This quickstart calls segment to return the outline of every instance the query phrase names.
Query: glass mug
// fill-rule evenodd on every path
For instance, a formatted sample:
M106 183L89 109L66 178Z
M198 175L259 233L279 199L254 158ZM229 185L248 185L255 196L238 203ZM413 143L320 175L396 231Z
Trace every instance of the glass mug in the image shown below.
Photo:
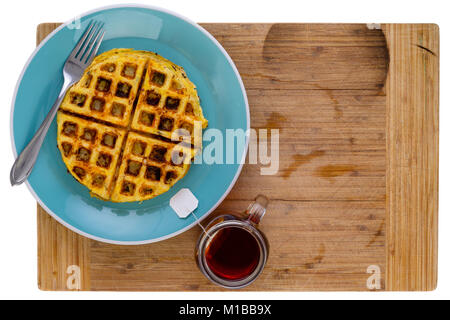
M196 262L201 272L212 282L228 289L235 289L245 287L254 281L262 271L267 261L269 250L269 244L263 233L256 228L265 214L268 200L265 196L259 195L254 202L249 205L243 216L228 214L222 215L215 218L205 227L205 232L199 238L196 249Z

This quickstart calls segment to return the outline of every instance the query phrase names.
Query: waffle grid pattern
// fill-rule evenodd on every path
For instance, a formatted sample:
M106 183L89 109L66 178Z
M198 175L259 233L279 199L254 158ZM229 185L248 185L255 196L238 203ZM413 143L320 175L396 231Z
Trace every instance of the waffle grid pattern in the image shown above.
M133 105L135 99L138 92L140 80L146 65L146 58L131 56L126 62L120 61L109 61L98 66L91 67L87 70L78 84L73 87L63 101L60 108L74 113L91 117L125 127L129 124L132 113Z
M186 94L188 84L182 79L173 74L169 74L156 64L151 64L146 72L136 109L136 115L133 119L132 124L133 129L162 136L170 139L177 130L180 135L188 134L193 140L195 136L194 133L199 133L206 123L201 116L196 116L193 106L195 103L190 96ZM195 131L194 126L198 126Z
M160 194L165 192L185 175L188 171L193 150L189 148L181 146L180 144L166 143L159 140L144 136L134 132L130 132L125 144L124 153L120 167L117 182L114 190L112 194L112 201L125 202L134 197L136 193L145 198L156 194Z
M122 144L127 131L116 128L102 125L59 112L58 117L58 123L63 124L58 128L60 131L59 147L69 170L76 179L83 184L87 185L94 193L105 199L109 198L110 192L113 182L114 173L116 169Z
M186 174L190 166L190 162L196 151L191 145L152 138L152 134L170 139L177 129L185 129L180 133L193 134L195 125L206 126L207 122L203 117L194 86L186 77L183 69L162 58L134 51L124 59L120 53L131 53L120 49L111 55L106 53L97 57L78 83L69 90L58 113L58 145L67 168L76 179L91 190L91 194L105 200L117 202L142 201L152 198L167 191ZM150 92L157 92L160 96L157 104L148 106ZM143 124L143 112L152 115L152 126ZM164 119L171 119L172 127L168 130L162 130L164 125ZM118 103L122 106L120 111L114 110Z

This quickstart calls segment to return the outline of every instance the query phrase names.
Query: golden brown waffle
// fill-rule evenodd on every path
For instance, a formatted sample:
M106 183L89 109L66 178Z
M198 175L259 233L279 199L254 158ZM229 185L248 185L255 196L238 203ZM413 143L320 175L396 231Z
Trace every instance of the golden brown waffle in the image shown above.
M132 112L133 104L137 94L140 81L148 59L144 54L130 50L123 49L109 51L95 58L91 65L86 70L81 80L71 88L61 104L60 109L110 122L111 123L123 126L128 126Z
M193 134L195 122L199 125L195 131L201 139L201 128L207 127L207 121L203 116L195 86L190 82L182 68L154 53L127 49L114 49L96 57L79 82L68 91L58 113L58 146L69 172L81 183L90 189L93 195L103 199L117 202L140 201L152 198L167 191L187 173L195 149L190 145L167 141L177 129L185 129L180 133ZM159 96L158 103L153 103L156 98L149 96L149 92L157 92ZM169 129L167 122L174 124Z
M132 129L159 135L168 138L173 138L172 134L179 129L187 131L179 131L179 134L187 133L192 139L194 136L194 126L197 125L195 132L201 136L201 130L207 126L207 120L204 118L195 86L189 81L183 69L157 56L151 56L147 70L146 71L132 124Z
M71 174L81 183L86 186L95 194L104 199L109 199L111 194L114 181L113 180L117 165L123 140L126 134L125 130L107 126L59 112L57 117L58 133L58 147L61 152L63 160Z
M167 191L178 181L185 176L189 168L191 159L194 155L194 151L189 147L184 147L180 144L171 143L144 136L130 131L128 136L124 150L124 155L122 159L118 174L118 178L112 195L111 200L117 202L124 202L150 199Z

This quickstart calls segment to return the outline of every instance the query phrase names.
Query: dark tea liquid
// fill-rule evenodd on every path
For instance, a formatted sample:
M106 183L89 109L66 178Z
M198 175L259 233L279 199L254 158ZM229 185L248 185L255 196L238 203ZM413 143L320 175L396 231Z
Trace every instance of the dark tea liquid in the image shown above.
M258 265L260 257L260 249L257 240L247 230L237 227L228 227L220 230L215 234L206 249L205 254L206 261L211 271L221 278L229 280L236 280L244 278L250 275Z

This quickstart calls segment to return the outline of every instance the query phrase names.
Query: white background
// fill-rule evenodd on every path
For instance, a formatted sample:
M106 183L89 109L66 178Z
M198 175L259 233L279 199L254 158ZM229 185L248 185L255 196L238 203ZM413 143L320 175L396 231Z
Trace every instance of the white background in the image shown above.
M210 293L75 293L40 292L37 287L37 266L36 203L25 185L12 188L9 184L9 171L13 161L9 127L11 101L16 82L26 61L35 48L36 26L42 22L64 22L86 11L99 7L123 2L97 0L57 1L44 0L34 1L2 1L1 17L0 21L2 33L1 56L0 131L1 161L0 170L1 205L0 222L0 298L79 299L101 298L124 299L199 299L204 298L263 299L314 299L318 298L331 299L384 299L388 298L399 299L409 298L444 299L450 298L450 278L447 272L450 268L450 252L448 244L450 239L448 211L449 205L448 185L449 169L440 165L439 268L438 290L430 293L279 293L246 293L242 292ZM448 49L448 36L450 25L448 1L386 1L382 0L372 1L286 1L282 0L270 1L261 0L255 1L232 0L218 1L173 0L168 1L155 0L142 2L143 4L159 6L176 12L198 22L403 22L437 23L440 27L441 40L440 47L441 79L440 124L448 122L449 82ZM449 163L448 145L446 141L449 137L449 126L440 125L440 164Z

